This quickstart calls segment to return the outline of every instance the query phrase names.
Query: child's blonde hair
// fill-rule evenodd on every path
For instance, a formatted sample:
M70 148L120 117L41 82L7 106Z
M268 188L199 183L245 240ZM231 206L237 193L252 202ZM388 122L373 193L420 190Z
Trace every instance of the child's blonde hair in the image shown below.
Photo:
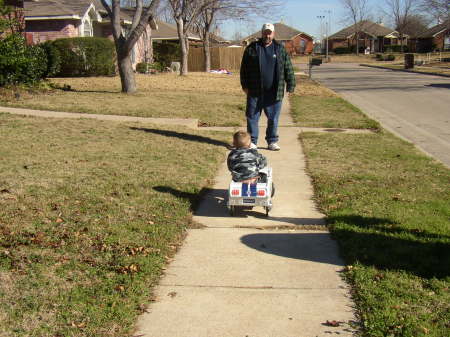
M245 148L250 146L251 141L251 137L249 133L245 131L237 131L233 136L233 145L237 148Z

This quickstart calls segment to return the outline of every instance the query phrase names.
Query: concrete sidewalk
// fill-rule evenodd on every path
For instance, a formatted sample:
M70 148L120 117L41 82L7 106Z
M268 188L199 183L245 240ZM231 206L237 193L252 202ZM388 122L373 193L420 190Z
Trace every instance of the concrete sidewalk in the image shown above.
M292 127L287 105L283 105L279 131L281 151L277 152L268 151L265 144L259 149L267 158L273 168L276 190L274 208L267 219L262 208L240 211L234 218L228 215L225 204L226 193L230 179L230 175L224 164L218 174L214 188L204 199L195 214L194 220L204 225L204 229L191 229L182 248L169 266L155 291L156 299L149 308L149 312L140 317L136 334L148 337L305 337L338 335L343 336L353 336L353 331L349 323L354 321L353 306L347 287L338 274L344 265L338 255L337 247L326 230L316 230L324 225L323 216L315 208L312 200L313 192L309 177L305 174L305 160L298 138L299 128ZM338 326L330 326L326 321L336 321ZM265 129L262 123L261 134L264 139Z

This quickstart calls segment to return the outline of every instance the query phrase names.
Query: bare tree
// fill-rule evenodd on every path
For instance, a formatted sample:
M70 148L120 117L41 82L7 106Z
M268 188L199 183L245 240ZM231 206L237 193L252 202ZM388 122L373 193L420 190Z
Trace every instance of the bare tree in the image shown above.
M253 0L211 0L209 5L203 8L196 23L197 30L203 41L205 61L205 71L209 73L211 64L210 57L210 35L213 28L218 26L218 21L230 19L244 19L245 17L256 16L264 17L268 12L273 16L280 5L280 0L260 0L256 2Z
M417 14L413 14L415 15L410 15L406 20L406 26L404 29L404 33L410 36L416 36L423 32L427 30L430 22L429 18L423 15ZM396 30L398 30L397 28L396 26Z
M359 41L363 23L370 17L370 11L369 7L368 0L340 0L342 6L343 6L345 14L344 15L344 20L352 22L354 31L353 35L356 42L356 54L359 55Z
M401 51L402 53L404 50L404 37L408 28L409 23L410 23L409 19L415 14L418 7L418 0L385 0L387 7L388 13L392 19L397 31L399 32Z
M438 22L436 23L441 23L450 20L450 4L448 0L422 0L420 5L420 9L424 12L428 14Z
M163 22L175 24L175 22L173 16L173 12L168 0L161 0L160 7L159 5L158 10L156 14L156 19Z
M135 11L131 27L127 33L122 29L120 15L121 11L120 0L110 0L111 5L105 0L101 0L102 4L107 12L111 22L112 31L116 49L118 66L122 87L122 92L129 93L134 93L137 89L131 59L131 53L135 44L146 28L150 19L154 17L154 13L159 4L160 0L153 0L148 2L148 6L144 7L143 4L143 0L135 0Z
M201 12L211 4L215 0L168 0L169 3L172 9L172 14L177 26L177 30L181 48L181 66L180 75L187 75L188 71L188 61L189 45L188 34L193 28Z

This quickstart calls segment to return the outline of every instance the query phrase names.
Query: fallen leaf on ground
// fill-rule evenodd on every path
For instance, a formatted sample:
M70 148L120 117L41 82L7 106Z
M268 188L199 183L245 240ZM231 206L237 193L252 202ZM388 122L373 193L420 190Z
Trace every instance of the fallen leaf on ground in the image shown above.
M335 320L329 321L328 319L325 324L325 325L334 327L338 327L340 326L340 322Z

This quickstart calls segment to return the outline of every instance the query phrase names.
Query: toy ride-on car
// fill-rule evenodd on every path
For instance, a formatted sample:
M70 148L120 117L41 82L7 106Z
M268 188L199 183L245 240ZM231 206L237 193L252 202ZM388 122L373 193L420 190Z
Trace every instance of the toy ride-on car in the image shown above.
M272 202L272 198L274 194L274 187L272 179L272 169L267 167L260 171L260 178L254 183L247 183L230 181L227 205L230 215L234 215L238 207L246 208L256 206L264 207L267 217L273 206Z

